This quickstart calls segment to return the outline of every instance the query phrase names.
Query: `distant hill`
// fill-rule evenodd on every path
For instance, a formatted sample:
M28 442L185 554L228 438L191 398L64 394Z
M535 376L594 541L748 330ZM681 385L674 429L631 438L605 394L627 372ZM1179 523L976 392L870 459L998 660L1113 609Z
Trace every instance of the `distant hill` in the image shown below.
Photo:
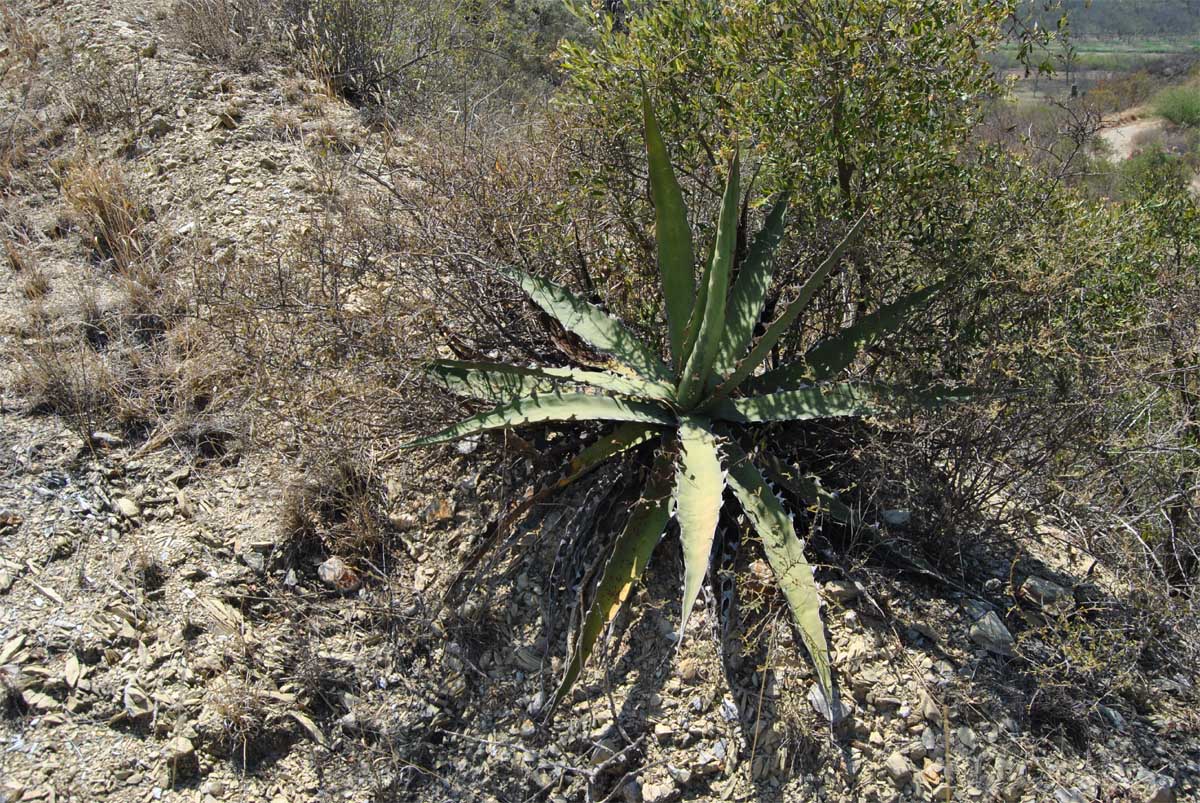
M1061 8L1067 12L1072 34L1075 38L1128 39L1200 39L1200 0L1090 0L1063 0ZM1044 23L1054 27L1061 12L1040 13ZM1036 2L1031 6L1042 7L1044 3Z

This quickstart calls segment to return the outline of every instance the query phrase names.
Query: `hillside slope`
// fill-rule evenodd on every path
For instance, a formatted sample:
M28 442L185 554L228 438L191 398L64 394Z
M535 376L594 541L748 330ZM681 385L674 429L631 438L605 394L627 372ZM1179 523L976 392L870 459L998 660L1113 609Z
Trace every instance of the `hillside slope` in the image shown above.
M1057 628L1080 627L1079 660L1104 661L1108 636L1121 628L1120 582L1058 530L1033 526L1017 541L979 545L963 559L961 583L905 557L920 517L893 516L870 563L846 566L832 554L821 578L848 719L833 731L810 702L813 677L765 585L742 604L771 637L759 653L738 633L717 633L714 593L696 613L677 657L674 560L651 572L638 609L553 723L536 716L562 667L566 595L548 577L560 534L599 503L583 492L539 513L533 531L547 564L504 566L503 579L449 611L438 605L453 568L472 550L496 507L495 479L476 456L380 458L371 522L388 546L346 573L296 536L308 516L324 536L351 518L322 489L361 484L307 454L265 418L255 381L206 329L211 304L243 268L274 264L280 277L304 270L291 245L307 231L329 225L338 198L387 191L354 166L404 156L407 143L368 128L355 110L291 67L272 63L245 74L197 61L172 36L170 6L129 0L9 0L2 44L3 230L9 260L0 280L0 679L5 697L0 730L0 801L228 801L825 800L1183 801L1200 794L1200 726L1194 668L1122 663L1137 698L1116 694L1084 704L1036 677L1033 657ZM303 336L263 329L257 338Z

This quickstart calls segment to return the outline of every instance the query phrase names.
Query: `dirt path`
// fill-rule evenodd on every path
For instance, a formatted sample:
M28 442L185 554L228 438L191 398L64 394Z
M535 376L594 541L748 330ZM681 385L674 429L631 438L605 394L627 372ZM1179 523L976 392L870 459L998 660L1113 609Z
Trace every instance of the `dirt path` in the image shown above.
M1166 131L1166 122L1158 117L1141 116L1146 114L1145 109L1139 108L1122 114L1115 122L1100 131L1100 139L1105 143L1112 161L1119 163L1131 158L1141 144L1154 135ZM1190 186L1193 192L1200 196L1200 172L1191 181Z
M1111 126L1105 128L1100 132L1100 137L1110 150L1111 158L1117 162L1124 161L1133 156L1140 137L1164 130L1164 123L1160 118L1142 117L1130 119L1126 116L1122 116L1121 120Z

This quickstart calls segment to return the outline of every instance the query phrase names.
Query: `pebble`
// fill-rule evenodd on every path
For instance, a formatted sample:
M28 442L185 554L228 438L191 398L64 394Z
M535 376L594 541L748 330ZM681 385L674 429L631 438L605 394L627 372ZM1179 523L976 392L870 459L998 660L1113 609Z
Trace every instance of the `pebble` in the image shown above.
M674 798L676 791L674 785L668 782L660 783L647 783L642 786L641 792L644 803L665 803Z
M1028 602L1044 607L1054 606L1068 598L1071 592L1066 588L1045 578L1030 574L1021 585L1018 592L1020 598Z
M827 595L838 602L845 603L853 600L860 596L861 592L861 588L858 583L848 580L835 580L826 583L823 588Z
M911 781L913 769L907 758L901 752L893 752L885 762L885 770L894 787L901 790Z
M972 624L969 635L973 641L988 651L999 655L1010 656L1015 642L1012 635L994 611L989 611Z
M141 510L137 503L127 497L118 497L114 503L121 516L127 519L133 519L141 514Z
M92 444L104 448L111 449L118 448L125 445L125 440L119 436L105 431L96 431L91 434L91 440Z
M166 746L166 755L169 761L178 761L194 755L194 746L190 739L182 736L178 736L171 739Z

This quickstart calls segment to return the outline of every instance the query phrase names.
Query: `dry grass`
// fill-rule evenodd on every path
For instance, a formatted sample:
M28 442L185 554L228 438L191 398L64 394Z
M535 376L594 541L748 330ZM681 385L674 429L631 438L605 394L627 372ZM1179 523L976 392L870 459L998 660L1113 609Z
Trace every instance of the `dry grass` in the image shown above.
M3 37L8 46L8 57L0 70L7 72L11 64L23 62L30 69L37 67L40 56L47 46L47 41L41 32L31 27L28 22L28 15L22 10L16 8L11 1L0 2L0 29L3 33Z
M122 168L115 162L96 161L81 153L68 165L60 183L64 198L75 213L80 226L91 234L93 247L98 257L111 260L117 273L135 279L149 248L147 227L152 213L134 194Z
M51 282L45 272L36 266L28 266L21 273L21 278L19 283L22 294L25 298L32 301L42 299L51 292Z
M281 517L281 530L286 541L299 553L319 552L346 557L373 557L383 547L388 529L386 492L377 474L375 464L369 457L341 454L315 460L313 470L292 484L286 492Z
M5 240L4 245L5 253L9 266L14 273L20 274L29 269L32 264L32 259L28 249L11 240Z

